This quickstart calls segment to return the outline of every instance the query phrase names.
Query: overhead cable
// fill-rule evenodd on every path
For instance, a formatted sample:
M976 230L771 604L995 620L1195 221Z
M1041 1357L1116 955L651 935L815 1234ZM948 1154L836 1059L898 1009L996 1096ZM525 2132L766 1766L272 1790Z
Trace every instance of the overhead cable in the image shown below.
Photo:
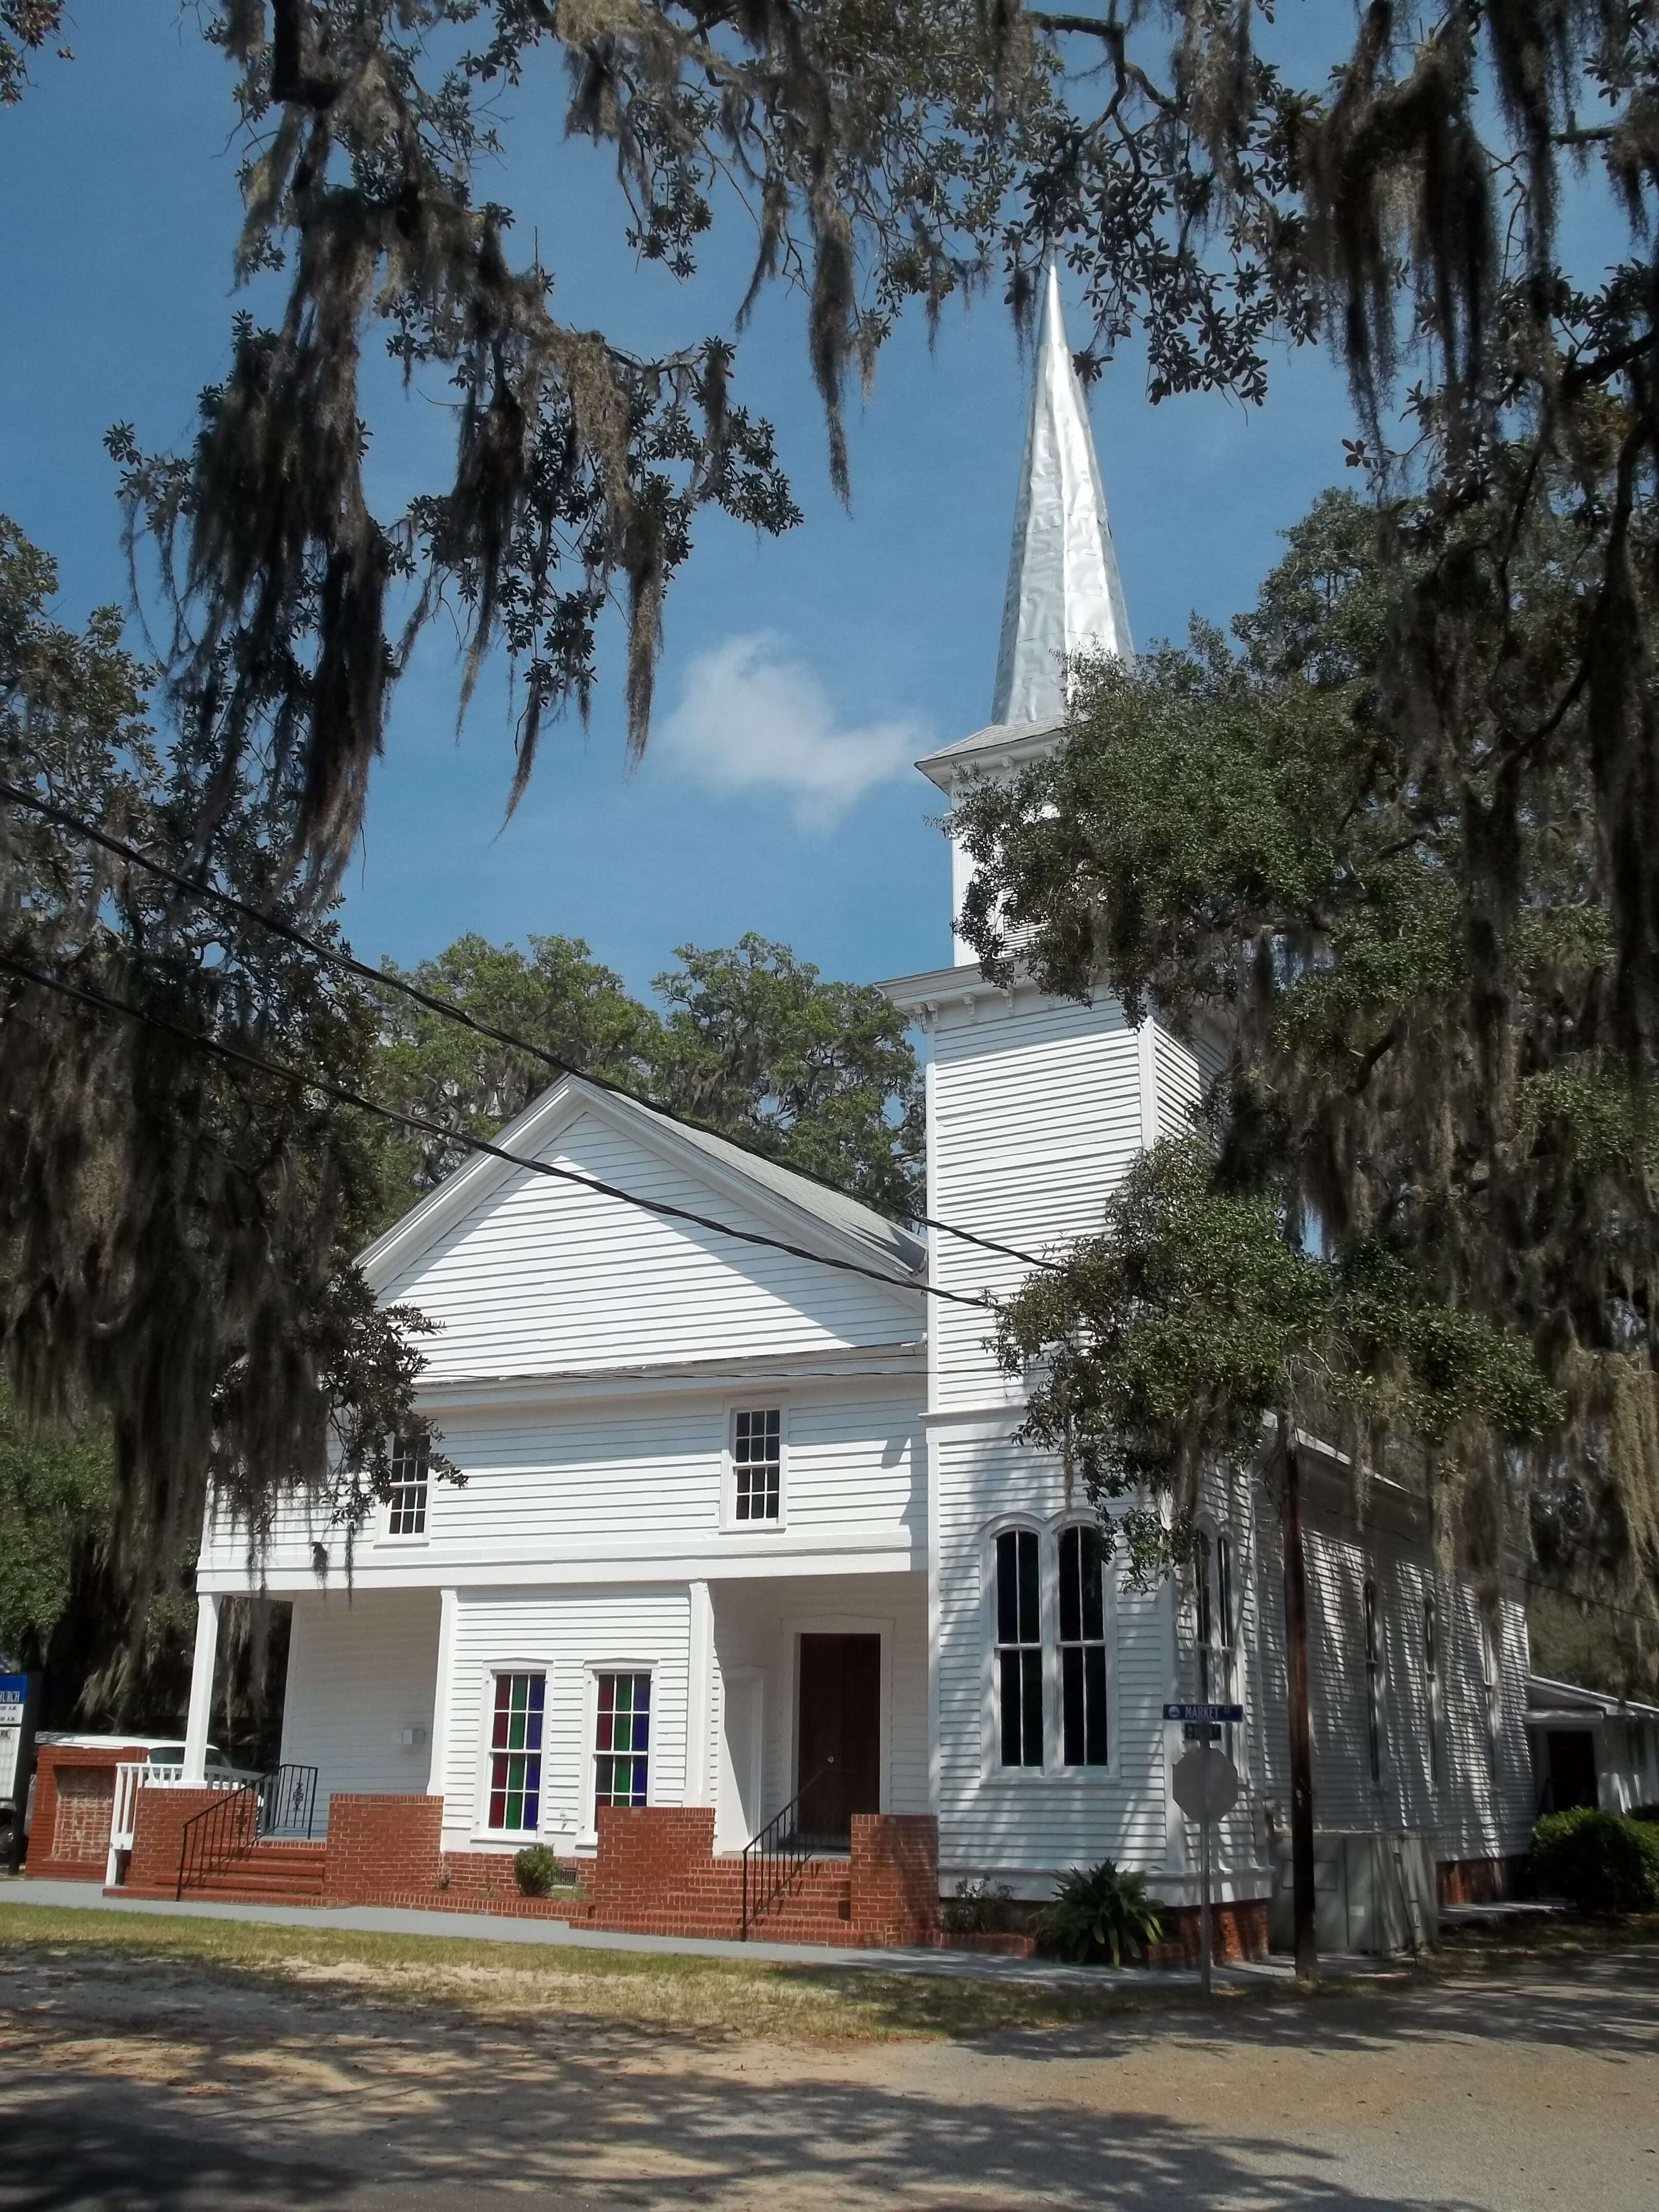
M653 1214L691 1224L722 1236L878 1282L890 1291L913 1290L986 1313L983 1300L914 1278L907 1279L736 1225L663 1200L648 1199L579 1171L510 1152L485 1139L399 1109L388 1107L330 1079L285 1065L36 968L0 953L0 969L36 986L169 1035L210 1055L249 1068L301 1090L308 1090L419 1134L438 1137L530 1172L578 1186Z
M776 1158L609 1078L580 1067L528 1040L483 1020L456 1002L426 991L399 975L377 969L204 880L174 870L92 823L0 778L1 797L142 868L190 896L204 899L380 989L395 992L415 1004L477 1035L534 1058L556 1073L576 1078L671 1122L702 1135L711 1135L745 1154L778 1166ZM987 1251L1037 1268L1057 1272L1060 1264L921 1212L892 1218L824 1176L792 1165L788 1171L904 1228L915 1224L937 1231Z

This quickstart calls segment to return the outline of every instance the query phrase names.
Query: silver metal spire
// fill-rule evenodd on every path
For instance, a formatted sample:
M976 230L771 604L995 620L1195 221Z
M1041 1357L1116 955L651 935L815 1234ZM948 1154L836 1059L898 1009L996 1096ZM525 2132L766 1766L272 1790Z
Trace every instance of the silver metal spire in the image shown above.
M1105 651L1130 660L1133 647L1086 404L1066 340L1057 265L1049 262L1002 623L992 714L994 726L1048 721L1065 714L1064 662L1081 651Z

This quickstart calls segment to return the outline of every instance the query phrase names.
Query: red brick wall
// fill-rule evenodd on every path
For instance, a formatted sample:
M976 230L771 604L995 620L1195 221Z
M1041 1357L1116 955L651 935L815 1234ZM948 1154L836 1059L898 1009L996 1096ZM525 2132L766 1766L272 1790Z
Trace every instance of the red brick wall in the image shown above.
M712 1861L715 1818L714 1808L639 1808L599 1807L597 1812L598 1851L587 1887L597 1920L647 1909L692 1868L706 1866Z
M328 1814L326 1895L330 1904L372 1902L392 1893L435 1891L439 1885L443 1799L439 1796L337 1793L331 1795ZM505 1865L507 1887L513 1886L510 1860Z
M928 1814L854 1815L851 1826L851 1921L855 1941L875 1945L914 1944L927 1941L939 1926L938 1830L936 1818Z
M173 1889L178 1880L184 1826L194 1815L222 1801L227 1793L210 1788L149 1787L139 1790L135 1803L133 1845L126 1873L126 1885L135 1889ZM245 1820L258 1818L252 1800L238 1800L239 1812Z
M1526 1893L1530 1862L1524 1856L1505 1858L1483 1858L1439 1863L1437 1869L1438 1900L1442 1907L1495 1902Z
M143 1758L142 1747L62 1747L45 1744L39 1750L27 1872L33 1877L103 1881L106 1859L117 1763Z
M1239 1963L1266 1959L1268 1954L1268 1907L1266 1899L1218 1903L1212 1909L1212 1956L1218 1963ZM1201 1913L1198 1906L1158 1907L1164 1940L1154 1946L1148 1963L1157 1966L1190 1967L1199 1965L1201 1942Z

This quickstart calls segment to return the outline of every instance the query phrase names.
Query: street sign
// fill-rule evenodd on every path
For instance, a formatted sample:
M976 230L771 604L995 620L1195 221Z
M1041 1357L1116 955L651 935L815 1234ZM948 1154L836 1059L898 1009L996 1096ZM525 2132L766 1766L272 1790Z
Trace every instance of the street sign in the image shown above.
M1202 1992L1206 1999L1212 1995L1211 1832L1212 1824L1231 1809L1240 1792L1239 1777L1231 1759L1214 1745L1200 1744L1186 1752L1176 1763L1171 1778L1172 1793L1179 1808L1200 1826L1200 1971ZM1165 1707L1166 1717L1181 1717L1189 1711L1206 1716L1199 1725L1220 1729L1206 1716L1237 1717L1237 1707Z
M1219 1743L1224 1732L1221 1724L1206 1722L1188 1722L1182 1724L1182 1739L1188 1743Z
M1224 1752L1211 1747L1200 1747L1186 1753L1176 1765L1172 1778L1172 1791L1178 1807L1191 1818L1207 1823L1224 1817L1238 1798L1240 1784L1237 1769Z
M1162 1711L1165 1721L1221 1723L1237 1723L1243 1720L1243 1708L1240 1704L1180 1702L1165 1704Z

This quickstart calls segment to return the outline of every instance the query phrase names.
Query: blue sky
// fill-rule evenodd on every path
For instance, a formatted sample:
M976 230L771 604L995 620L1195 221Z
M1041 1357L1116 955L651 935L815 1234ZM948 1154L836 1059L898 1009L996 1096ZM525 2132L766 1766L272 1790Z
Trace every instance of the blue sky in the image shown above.
M345 926L362 956L412 963L471 928L499 941L537 932L580 935L641 989L684 943L727 944L748 928L789 943L830 974L870 981L949 960L949 876L934 789L903 763L987 720L1024 412L1026 368L997 298L949 311L933 354L918 320L890 342L867 404L851 401L852 512L842 510L826 483L823 423L806 372L800 299L775 287L741 346L738 394L773 420L805 521L784 540L763 540L710 516L669 598L653 745L631 775L623 757L618 626L607 635L592 721L547 728L529 793L504 830L513 715L501 671L487 672L458 742L453 654L434 631L403 684L347 889ZM187 440L196 392L224 368L236 199L227 69L167 0L79 0L70 64L41 61L22 106L0 112L0 506L60 561L64 618L126 592L105 428L127 419L149 448ZM1352 427L1341 377L1315 353L1280 360L1268 404L1253 411L1213 396L1147 405L1141 363L1126 351L1094 387L1093 421L1136 642L1182 633L1193 610L1222 623L1251 599L1286 527L1344 468L1340 440ZM720 254L690 292L631 261L605 157L543 125L558 88L550 76L507 100L508 166L497 187L558 277L557 308L654 351L729 326L744 273L741 252ZM371 491L385 513L441 469L451 432L430 392L401 399L377 371Z

